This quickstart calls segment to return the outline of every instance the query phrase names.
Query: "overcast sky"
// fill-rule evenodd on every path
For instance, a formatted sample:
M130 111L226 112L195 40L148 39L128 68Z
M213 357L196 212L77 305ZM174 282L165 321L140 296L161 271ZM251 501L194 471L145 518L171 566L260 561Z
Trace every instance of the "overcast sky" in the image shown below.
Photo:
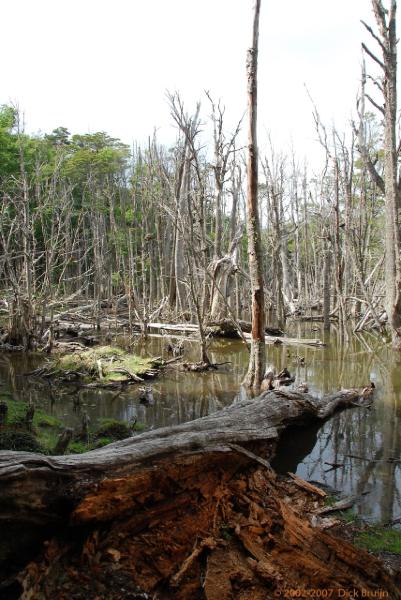
M221 98L227 109L227 128L232 128L246 108L245 58L251 32L252 0L44 0L5 0L2 5L0 104L16 100L24 111L28 130L47 132L62 124L73 133L104 130L128 143L137 140L143 142L157 127L160 140L169 143L174 139L165 92L179 90L189 110L201 98L205 116L209 111L203 90L209 90L216 99ZM374 25L370 0L262 0L260 31L259 76L259 137L261 144L267 131L271 132L274 143L283 148L289 147L292 140L298 154L313 152L311 144L315 136L310 102L304 88L306 83L327 125L334 120L340 128L346 127L354 107L360 74L361 53L360 44L364 36L361 18Z

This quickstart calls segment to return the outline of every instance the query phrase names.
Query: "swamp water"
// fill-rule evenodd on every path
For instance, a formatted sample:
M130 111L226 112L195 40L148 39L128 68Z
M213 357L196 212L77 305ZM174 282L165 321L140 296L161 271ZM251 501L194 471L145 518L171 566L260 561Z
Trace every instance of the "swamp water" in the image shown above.
M293 471L305 479L323 483L345 495L358 495L354 511L365 520L387 523L401 516L401 358L388 349L380 338L367 334L351 337L348 344L343 344L334 329L328 336L318 327L309 325L288 326L286 334L293 337L321 338L328 345L324 348L297 346L267 346L267 363L274 365L277 370L287 367L296 377L295 385L307 381L311 394L318 395L333 392L343 387L359 387L374 382L377 388L371 408L354 408L336 415L318 428L313 426L294 429L286 434L280 443L274 465L279 472ZM116 397L116 391L78 389L72 385L64 387L23 376L47 359L9 354L0 354L0 394L10 394L15 400L32 401L47 412L61 419L66 425L80 427L82 410L86 410L93 425L103 417L128 421L135 417L147 429L172 425L201 417L216 411L244 396L239 387L247 368L248 353L241 341L214 340L210 348L210 357L216 363L226 363L217 370L205 373L184 373L173 363L152 385L155 403L150 407L140 403L138 385L130 386ZM133 351L146 356L166 356L166 339L151 337L145 346L138 342ZM185 361L197 360L197 346L188 340L184 343ZM116 342L124 345L128 341L117 337Z

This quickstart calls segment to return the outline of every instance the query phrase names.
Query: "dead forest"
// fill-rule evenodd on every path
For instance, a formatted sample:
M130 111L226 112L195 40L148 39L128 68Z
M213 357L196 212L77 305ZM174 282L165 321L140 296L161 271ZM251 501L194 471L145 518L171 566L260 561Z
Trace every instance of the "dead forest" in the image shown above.
M30 349L44 345L60 321L71 320L102 327L115 324L147 331L147 324L156 321L205 324L226 319L250 321L247 215L245 210L246 150L238 143L243 121L233 132L226 129L224 104L208 93L199 105L190 110L177 92L167 98L177 130L177 144L165 149L152 136L147 146L131 148L103 133L72 135L63 126L39 138L24 133L21 113L11 106L3 106L0 121L2 145L0 180L2 199L0 224L3 343ZM321 120L317 109L311 105L316 125L316 134L325 154L324 168L316 175L305 161L276 152L271 141L263 140L267 153L259 153L258 204L264 297L267 321L283 328L287 318L324 320L326 329L334 319L346 338L351 318L354 332L368 327L381 330L388 321L390 333L398 328L397 318L388 320L389 276L399 264L386 245L394 249L399 243L398 209L389 207L387 180L394 179L394 201L399 203L398 175L388 170L397 158L394 106L386 100L389 89L395 94L394 81L379 85L379 78L372 83L368 65L363 69L355 120L345 131L328 128ZM387 29L378 34L380 45L395 43ZM374 101L369 86L381 88ZM392 277L394 290L399 280L396 274ZM213 143L206 147L210 131ZM372 52L366 48L367 61ZM389 69L376 57L385 70Z
M179 92L165 93L177 140L167 148L152 134L145 145L128 145L104 132L76 134L62 126L40 136L26 133L23 113L13 104L0 106L0 352L29 358L31 367L16 375L51 396L52 407L62 397L71 399L80 419L80 431L57 421L32 400L22 402L9 392L0 395L0 524L8 543L0 541L0 598L30 600L54 599L253 600L282 597L365 597L401 598L401 564L390 568L370 552L354 546L336 512L357 499L332 499L326 490L291 473L278 474L271 465L281 440L298 428L318 428L339 411L370 411L375 402L376 384L368 380L330 393L314 394L285 367L266 366L266 345L324 350L328 338L316 339L334 329L343 347L357 332L367 332L396 354L401 349L401 217L400 138L398 129L396 1L372 0L372 24L361 22L372 43L362 45L363 59L353 120L340 129L325 123L311 96L312 131L323 157L319 168L296 155L275 150L274 141L258 130L258 55L260 0L254 1L252 37L242 75L247 88L247 112L229 127L224 101L208 91L191 107ZM140 402L148 407L156 402L149 380L161 378L172 366L187 377L205 377L231 363L213 361L209 346L218 338L238 339L250 356L241 395L212 414L167 427L138 429L137 419L94 428L80 392L100 391L111 404L129 389L139 389ZM135 340L163 339L162 356L141 355ZM294 323L318 323L319 336L295 337L286 331ZM286 360L305 366L305 357L287 352ZM188 338L196 349L197 361L187 360ZM401 462L396 455L385 456L387 466Z

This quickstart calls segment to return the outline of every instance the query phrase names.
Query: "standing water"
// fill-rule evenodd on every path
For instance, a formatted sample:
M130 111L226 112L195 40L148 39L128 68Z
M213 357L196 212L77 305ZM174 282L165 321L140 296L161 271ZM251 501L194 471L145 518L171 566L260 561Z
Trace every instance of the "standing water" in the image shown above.
M310 393L318 396L344 388L366 386L371 380L377 385L371 408L355 408L339 413L322 425L296 428L286 434L280 442L274 465L279 472L291 471L306 479L322 483L346 495L358 495L355 510L363 519L387 523L401 517L401 359L388 348L380 338L367 334L351 337L348 344L344 344L334 330L328 335L310 325L296 325L286 331L292 337L319 337L328 345L324 348L279 345L267 347L267 361L278 370L287 367L296 377L295 385L306 382ZM134 417L148 429L172 425L195 419L217 411L237 399L248 362L248 352L241 341L214 340L209 348L212 362L225 363L218 370L205 373L185 373L174 363L159 379L152 382L154 405L141 405L138 386L130 386L117 396L115 391L81 389L71 386L61 387L50 382L34 380L23 375L43 362L43 358L6 354L0 355L1 395L33 402L68 425L79 427L82 409L88 413L92 424L105 417L129 421ZM151 337L145 346L138 341L134 351L147 356L167 356L164 339ZM184 344L185 361L198 360L196 344L187 339ZM128 340L116 338L117 343L126 344Z

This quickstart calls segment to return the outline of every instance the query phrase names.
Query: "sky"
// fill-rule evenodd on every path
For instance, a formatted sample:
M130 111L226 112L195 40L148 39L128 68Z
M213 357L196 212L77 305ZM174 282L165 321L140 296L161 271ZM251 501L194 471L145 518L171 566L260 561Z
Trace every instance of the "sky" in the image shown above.
M197 100L201 101L203 118L209 117L210 109L205 90L226 106L226 131L232 131L246 109L246 51L250 44L253 0L24 0L3 0L2 8L0 104L15 102L23 111L28 132L46 132L63 125L73 133L104 131L130 144L135 140L143 144L156 128L159 141L171 144L176 136L166 99L166 90L179 92L189 112L193 111ZM286 152L293 146L301 159L317 151L311 103L305 89L306 85L325 123L329 126L334 121L339 129L346 129L354 109L360 79L361 41L368 40L359 19L374 24L370 0L262 0L260 21L258 130L261 147L269 134L274 145Z

